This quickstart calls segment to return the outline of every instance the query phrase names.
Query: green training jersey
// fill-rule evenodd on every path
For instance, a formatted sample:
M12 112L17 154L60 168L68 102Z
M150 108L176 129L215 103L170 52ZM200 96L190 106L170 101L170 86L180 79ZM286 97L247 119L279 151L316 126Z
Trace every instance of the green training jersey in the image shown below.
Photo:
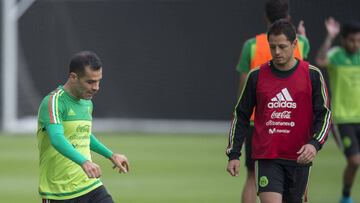
M349 54L341 47L335 47L328 52L328 70L330 82L330 88L332 95L332 103L331 101L333 116L333 121L338 124L343 123L360 123L360 103L357 98L360 98L360 50L353 54Z
M91 161L90 146L90 139L92 124L92 112L93 106L91 100L76 99L64 90L61 85L56 90L47 95L43 100L39 108L38 117L38 126L37 133L40 167L39 194L45 199L50 199L61 200L74 198L83 195L103 184L99 179L89 179L85 173L79 165L62 155L51 145L49 137L45 128L50 124L58 124L63 125L65 138L69 141L72 146L87 159Z
M242 48L241 54L238 65L237 64L236 70L241 73L247 73L251 70L250 69L251 62L255 55L256 49L256 39L255 37L247 40L244 44ZM310 46L309 42L307 38L301 35L297 35L298 42L298 46L304 60L307 58L310 50Z

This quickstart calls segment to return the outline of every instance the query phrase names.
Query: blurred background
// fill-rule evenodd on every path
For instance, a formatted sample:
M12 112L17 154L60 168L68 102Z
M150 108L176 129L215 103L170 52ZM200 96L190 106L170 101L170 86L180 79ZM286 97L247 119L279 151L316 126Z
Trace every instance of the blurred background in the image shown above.
M1 0L1 72L0 107L2 133L0 137L0 202L40 202L37 193L37 176L36 116L39 103L46 94L66 82L69 62L73 54L82 50L93 50L100 56L104 65L101 89L94 99L94 129L105 144L128 155L134 167L133 173L125 176L115 174L102 158L96 159L105 169L103 180L118 202L239 202L243 176L236 179L227 175L225 171L227 160L224 154L230 118L236 101L239 76L235 70L243 42L266 28L264 17L264 0L252 1L240 0L32 0ZM324 20L331 15L340 22L352 20L360 21L360 0L290 0L292 21L296 25L303 19L311 47L309 61L313 64L314 57L325 36ZM331 139L314 168L314 187L310 190L316 195L310 196L310 202L337 202L341 192L341 171L344 164L343 156ZM359 190L359 186L355 186L354 191ZM360 201L359 195L353 199Z

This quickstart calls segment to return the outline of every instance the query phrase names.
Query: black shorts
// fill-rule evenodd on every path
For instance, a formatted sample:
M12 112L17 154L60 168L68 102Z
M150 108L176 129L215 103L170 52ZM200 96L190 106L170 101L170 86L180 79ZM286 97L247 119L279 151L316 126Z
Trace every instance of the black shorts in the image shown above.
M250 126L248 131L247 132L245 140L245 166L247 167L248 171L254 171L255 161L251 158L252 152L252 140L254 128L254 126Z
M340 134L344 152L346 156L347 157L351 156L355 154L359 154L360 152L360 124L338 124L337 126Z
M111 196L107 191L104 186L101 186L97 188L86 194L72 199L64 200L48 200L44 199L43 198L42 203L114 203Z
M295 161L273 160L257 160L256 163L257 175L256 173L257 183L257 188L258 194L262 192L276 192L282 194L284 201L288 203L301 203L307 186L310 168L310 165L306 166L300 166L295 164L291 165L286 163L296 163Z

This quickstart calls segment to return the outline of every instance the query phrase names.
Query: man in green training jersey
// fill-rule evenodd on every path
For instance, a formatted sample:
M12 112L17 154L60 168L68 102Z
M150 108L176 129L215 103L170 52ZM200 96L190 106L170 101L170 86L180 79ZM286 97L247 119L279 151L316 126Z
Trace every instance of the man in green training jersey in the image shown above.
M340 203L353 203L350 194L351 188L355 180L356 172L360 164L360 103L358 100L360 97L360 22L354 22L343 24L340 29L340 24L331 17L324 22L327 30L327 35L316 59L317 63L320 67L327 67L329 75L330 88L332 95L332 103L333 119L335 127L340 135L341 139L340 143L347 159L347 164L344 171L343 178L343 196ZM340 32L341 45L330 49L333 41Z
M67 82L50 93L44 98L40 105L38 113L38 126L37 133L40 167L39 192L43 203L51 202L78 203L113 203L112 197L108 193L99 178L101 175L101 170L99 166L92 162L90 151L93 151L109 159L120 172L127 173L129 170L129 163L125 155L114 153L101 143L92 133L92 117L93 105L91 100L93 96L99 89L99 84L102 77L102 64L98 56L94 53L90 51L83 51L76 54L72 59L70 63L69 76Z

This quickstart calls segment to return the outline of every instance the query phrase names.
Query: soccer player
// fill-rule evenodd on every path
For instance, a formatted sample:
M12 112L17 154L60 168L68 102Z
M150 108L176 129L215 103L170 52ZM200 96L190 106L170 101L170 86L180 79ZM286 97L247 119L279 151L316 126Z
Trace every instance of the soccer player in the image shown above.
M102 64L99 58L94 52L88 51L83 51L76 54L72 59L70 63L69 73L67 82L50 93L45 97L40 105L38 113L38 125L37 134L40 164L39 191L43 203L54 202L75 203L113 203L112 197L108 193L100 180L101 172L100 168L96 163L92 162L90 151L93 151L109 159L120 172L127 173L129 170L129 163L125 155L114 153L99 141L92 132L92 117L93 105L91 100L94 95L99 89L99 85L102 78Z
M271 55L269 47L266 33L261 33L252 38L247 40L243 46L239 62L236 68L240 75L239 94L243 88L248 72L252 69L257 67L271 59ZM252 115L251 120L251 124L246 136L245 143L245 165L247 169L247 175L242 194L242 203L256 203L256 193L254 165L254 160L251 159L251 140L253 129L253 121L254 117ZM289 4L288 0L267 0L265 4L265 15L268 26L275 21L283 18L290 20L289 9ZM309 42L305 36L305 29L303 25L303 21L300 21L298 28L299 35L297 36L298 42L294 54L296 58L301 59L307 58L310 48Z
M327 35L323 44L317 56L316 61L319 67L327 67L330 83L330 88L332 95L332 106L334 123L340 135L342 148L347 159L347 164L344 170L343 179L343 187L341 203L353 203L350 194L351 188L354 182L357 170L360 165L360 104L358 100L360 97L360 23L355 22L344 24L340 29L340 24L333 18L331 17L324 22L327 30ZM339 33L340 31L341 46L337 46L329 50L333 41Z
M306 189L311 163L326 140L331 120L326 88L321 72L315 67L306 62L294 57L297 41L295 28L288 20L280 19L272 24L268 31L267 36L271 53L273 59L249 72L246 82L235 108L231 129L229 135L229 143L227 151L229 162L227 169L230 174L234 176L239 174L239 160L241 148L250 125L250 119L254 106L255 110L254 131L252 141L252 158L255 159L257 191L262 203L301 203Z

